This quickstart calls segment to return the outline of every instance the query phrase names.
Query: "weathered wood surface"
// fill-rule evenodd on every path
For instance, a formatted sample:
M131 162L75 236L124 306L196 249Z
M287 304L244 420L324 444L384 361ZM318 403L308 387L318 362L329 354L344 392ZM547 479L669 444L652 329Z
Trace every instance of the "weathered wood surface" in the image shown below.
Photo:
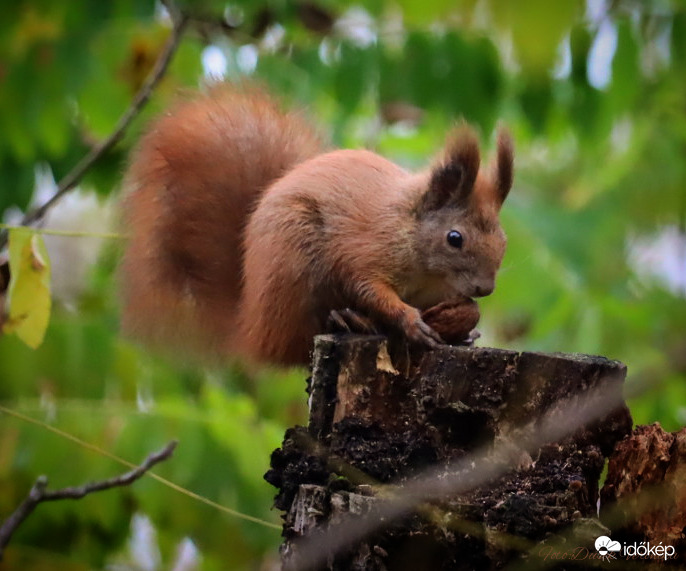
M520 555L524 545L530 546L563 529L591 529L585 540L591 541L604 530L596 520L599 475L615 444L630 432L632 423L628 408L621 406L590 426L583 426L571 436L530 454L519 446L520 440L538 429L536 418L552 411L564 416L564 400L606 383L610 392L620 397L626 368L619 362L583 355L526 353L486 348L445 347L435 351L411 353L400 343L392 356L385 337L324 335L316 339L310 391L310 426L289 429L282 448L274 452L267 480L280 489L274 505L285 512L283 556L286 565L293 560L298 538L334 525L346 513L362 516L373 509L379 482L404 485L430 466L449 468L455 460L485 446L508 443L513 469L502 478L460 496L445 498L436 507L442 523L424 513L413 514L330 559L324 569L412 570L421 569L496 569ZM524 543L511 542L506 538L523 539Z
M668 558L668 563L686 569L686 427L675 433L664 432L659 423L646 426L638 426L631 434L617 445L608 465L608 472L601 494L601 517L612 529L612 539L626 544L637 545L650 543L654 546L672 547L673 556ZM661 567L664 563L650 557L653 568Z

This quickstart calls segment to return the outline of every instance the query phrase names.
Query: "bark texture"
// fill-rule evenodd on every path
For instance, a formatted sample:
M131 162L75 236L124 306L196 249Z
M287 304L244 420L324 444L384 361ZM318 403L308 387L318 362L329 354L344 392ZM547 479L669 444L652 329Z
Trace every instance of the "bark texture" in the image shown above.
M630 435L618 444L609 462L607 477L601 493L601 517L613 531L612 539L631 545L644 543L673 547L674 556L667 559L670 564L686 568L686 427L675 433L665 432L658 423L638 427ZM652 567L658 567L664 563L650 557Z
M385 336L323 335L316 339L311 381L309 426L288 429L282 448L275 451L266 479L279 489L274 505L285 512L282 556L285 567L295 566L299 538L332 530L345 517L365 518L380 500L382 484L407 485L428 468L450 471L460 459L477 450L505 444L511 469L502 477L463 494L442 498L386 525L358 543L329 556L322 569L409 570L497 569L523 556L535 564L541 540L563 530L573 530L574 540L593 550L593 540L607 531L596 519L599 476L616 443L630 433L632 422L628 409L623 405L559 442L547 444L531 455L519 442L539 428L536 419L546 412L565 416L564 400L609 382L609 390L620 396L626 370L623 364L600 357L582 355L527 353L488 348L445 347L434 351L412 352L400 343L391 351Z

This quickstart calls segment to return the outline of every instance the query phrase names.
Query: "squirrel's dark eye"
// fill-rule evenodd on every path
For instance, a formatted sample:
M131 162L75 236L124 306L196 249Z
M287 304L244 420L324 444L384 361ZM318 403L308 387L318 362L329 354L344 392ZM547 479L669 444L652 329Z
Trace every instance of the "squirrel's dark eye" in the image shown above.
M450 246L457 248L461 248L463 244L463 236L459 231L455 230L450 230L447 235L447 241Z

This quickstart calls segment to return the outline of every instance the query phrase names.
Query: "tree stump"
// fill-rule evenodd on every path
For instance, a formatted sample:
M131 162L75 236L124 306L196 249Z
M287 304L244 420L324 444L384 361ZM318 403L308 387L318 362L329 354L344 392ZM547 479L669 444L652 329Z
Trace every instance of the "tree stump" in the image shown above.
M626 368L620 362L584 355L530 353L488 348L443 347L433 351L411 351L401 343L391 352L385 336L323 335L316 339L310 385L310 426L288 429L282 448L273 452L270 471L264 477L279 489L274 505L285 512L282 552L284 568L304 569L298 557L299 538L335 532L337 523L351 517L367 518L382 499L384 485L405 486L421 476L426 469L451 471L456 462L479 450L505 447L511 469L497 479L459 494L423 505L342 550L327 554L316 569L415 570L496 569L519 558L543 559L535 548L549 535L573 528L575 540L591 551L596 537L608 532L596 519L599 476L616 443L631 431L631 415L623 403L567 437L530 452L519 444L538 428L536 419L545 413L566 414L566 399L593 389L610 378L609 390L620 404Z
M629 557L651 563L651 567L662 567L665 561L686 569L686 427L675 433L667 433L656 423L648 426L639 426L626 438L618 444L609 462L607 477L601 493L601 516L613 530L612 539L635 548L628 550ZM656 555L655 546L662 546L665 557L661 562L657 556L643 557L641 546L650 544L654 547L652 555Z

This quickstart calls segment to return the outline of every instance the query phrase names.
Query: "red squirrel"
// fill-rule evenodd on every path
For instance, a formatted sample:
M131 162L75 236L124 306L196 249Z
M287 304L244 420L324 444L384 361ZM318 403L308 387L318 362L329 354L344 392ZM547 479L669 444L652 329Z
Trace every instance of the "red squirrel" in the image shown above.
M443 339L423 320L421 311L446 301L490 295L507 243L497 217L513 181L513 147L508 133L500 130L494 163L481 171L478 141L472 129L459 125L448 137L443 151L426 171L411 173L375 153L364 150L326 150L315 130L297 113L283 112L270 96L257 88L222 84L177 105L151 125L133 153L125 180L124 218L130 238L122 264L124 295L123 329L165 347L174 346L286 365L307 363L314 335L324 332L330 312L344 308L405 333L409 341L435 348Z

